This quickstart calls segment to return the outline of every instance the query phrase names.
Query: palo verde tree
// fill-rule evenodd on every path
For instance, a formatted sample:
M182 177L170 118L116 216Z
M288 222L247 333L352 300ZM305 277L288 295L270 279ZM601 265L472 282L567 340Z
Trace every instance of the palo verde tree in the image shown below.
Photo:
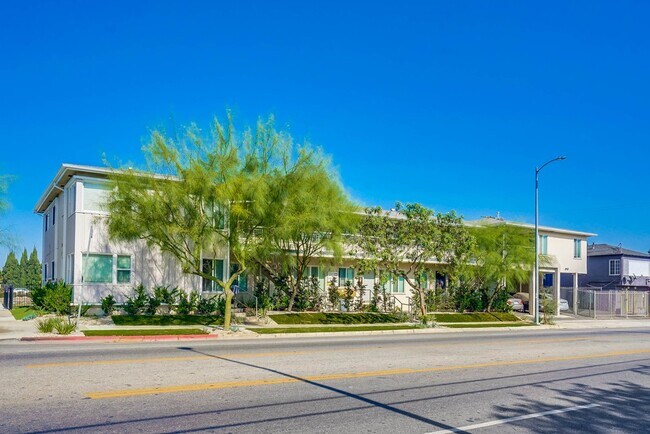
M288 138L275 130L272 116L265 122L259 120L255 129L247 129L240 135L236 134L232 119L229 114L225 126L215 119L211 131L211 137L207 137L195 126L188 128L181 139L173 139L155 130L145 150L148 165L145 171L129 169L115 172L111 177L113 185L108 201L109 218L108 223L109 234L113 239L129 241L142 240L175 258L180 264L182 271L216 283L225 292L224 328L229 329L231 318L232 285L249 267L254 249L263 242L264 230L273 219L269 218L270 184L281 172L290 172L290 168L285 168ZM240 266L226 279L220 279L210 270L203 267L202 259L223 257L228 254Z
M473 261L462 268L462 276L463 280L467 286L475 289L481 294L487 311L491 311L496 300L507 298L508 292L518 288L519 284L529 281L535 258L534 247L534 232L528 228L503 222L492 223L488 222L469 229L476 240L472 252Z
M395 276L402 277L414 290L418 300L420 320L427 323L427 316L425 278L433 274L432 264L436 263L445 269L447 273L452 274L464 263L468 260L472 247L473 240L462 220L453 212L442 214L426 208L419 204L402 204L396 203L396 214L387 213L379 208L368 208L361 220L358 233L355 238L355 252L361 259L360 264L362 268L377 272L380 268Z
M292 311L297 294L307 273L308 267L315 257L331 255L333 260L339 259L342 254L344 236L355 231L358 220L357 208L351 201L338 181L336 175L329 165L329 160L307 146L302 146L294 161L289 153L285 154L286 161L281 171L276 174L271 184L270 193L267 197L270 221L268 223L263 241L256 252L256 260L275 282L284 281L290 288L288 310Z

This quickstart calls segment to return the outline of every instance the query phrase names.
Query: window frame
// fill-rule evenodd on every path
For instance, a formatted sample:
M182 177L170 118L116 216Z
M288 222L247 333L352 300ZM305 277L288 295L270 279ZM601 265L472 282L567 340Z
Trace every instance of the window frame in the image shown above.
M215 277L220 277L216 273L217 267L215 267L215 262L221 261L221 279L224 280L225 263L225 259L221 258L208 258L204 257L201 261L202 271L205 272L205 265L206 261L210 261L210 273ZM225 290L215 282L201 277L201 292L206 293L221 293ZM209 289L206 289L206 285L209 285Z
M620 276L621 274L620 266L621 264L621 260L620 258L618 259L610 259L608 264L609 266L609 276ZM618 272L614 273L612 273L612 267L615 263L615 269L616 267Z
M132 283L133 263L133 259L132 255L116 254L114 260L115 273L114 280L116 284L128 284ZM119 262L120 258L129 258L129 268L120 267ZM128 281L120 281L119 276L120 272L128 271L129 278Z
M540 254L544 255L548 255L548 235L540 235Z
M574 259L582 259L582 241L579 239L574 239Z

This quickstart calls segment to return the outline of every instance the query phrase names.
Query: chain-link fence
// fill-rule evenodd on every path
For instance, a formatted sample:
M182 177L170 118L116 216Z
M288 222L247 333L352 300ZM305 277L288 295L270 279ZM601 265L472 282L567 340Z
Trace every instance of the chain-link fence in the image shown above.
M594 318L646 317L650 316L650 293L642 291L601 290L590 288L591 289L580 288L577 292L577 311L578 315ZM562 294L566 295L567 300L571 299L569 305L573 311L573 290L568 288L563 288Z

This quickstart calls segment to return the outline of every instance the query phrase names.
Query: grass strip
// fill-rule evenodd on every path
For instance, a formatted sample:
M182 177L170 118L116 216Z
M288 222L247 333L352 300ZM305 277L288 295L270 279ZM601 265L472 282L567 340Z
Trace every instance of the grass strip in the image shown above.
M18 307L11 309L11 313L16 320L21 320L26 316L33 314L39 316L43 314L44 313L39 310L37 310L30 306L27 306L23 307Z
M419 328L418 326L402 325L365 326L356 326L338 327L334 326L328 327L309 327L299 328L301 327L283 328L279 327L275 328L251 328L247 330L253 331L259 334L277 334L300 333L334 332L363 331L390 330L406 330Z
M193 325L206 325L223 324L223 320L222 316L212 315L129 315L114 315L112 318L115 325L144 326Z
M441 323L455 323L466 322L470 323L504 321L519 321L519 318L515 315L511 313L487 312L472 312L468 313L438 313L432 315L434 321Z
M185 329L141 329L119 330L113 330L109 329L103 330L87 330L83 331L85 336L144 336L167 335L183 335L206 334L208 333L202 329L194 328L189 328Z
M406 322L404 317L399 315L382 313L372 313L368 312L362 313L329 313L325 312L311 313L306 313L294 313L272 314L268 316L279 324L361 324L394 323Z
M488 328L519 327L534 326L534 324L527 322L520 322L516 323L495 323L491 324L479 323L454 324L443 325L444 327L451 328Z

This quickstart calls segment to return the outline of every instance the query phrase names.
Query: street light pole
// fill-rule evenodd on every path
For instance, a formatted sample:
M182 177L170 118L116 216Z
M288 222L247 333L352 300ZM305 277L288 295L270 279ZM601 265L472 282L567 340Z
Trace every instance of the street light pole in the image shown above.
M559 156L548 161L539 167L536 167L535 172L535 263L533 279L534 317L534 321L535 325L539 325L539 202L538 198L539 194L539 174L542 169L549 164L558 161L565 160L566 156Z

